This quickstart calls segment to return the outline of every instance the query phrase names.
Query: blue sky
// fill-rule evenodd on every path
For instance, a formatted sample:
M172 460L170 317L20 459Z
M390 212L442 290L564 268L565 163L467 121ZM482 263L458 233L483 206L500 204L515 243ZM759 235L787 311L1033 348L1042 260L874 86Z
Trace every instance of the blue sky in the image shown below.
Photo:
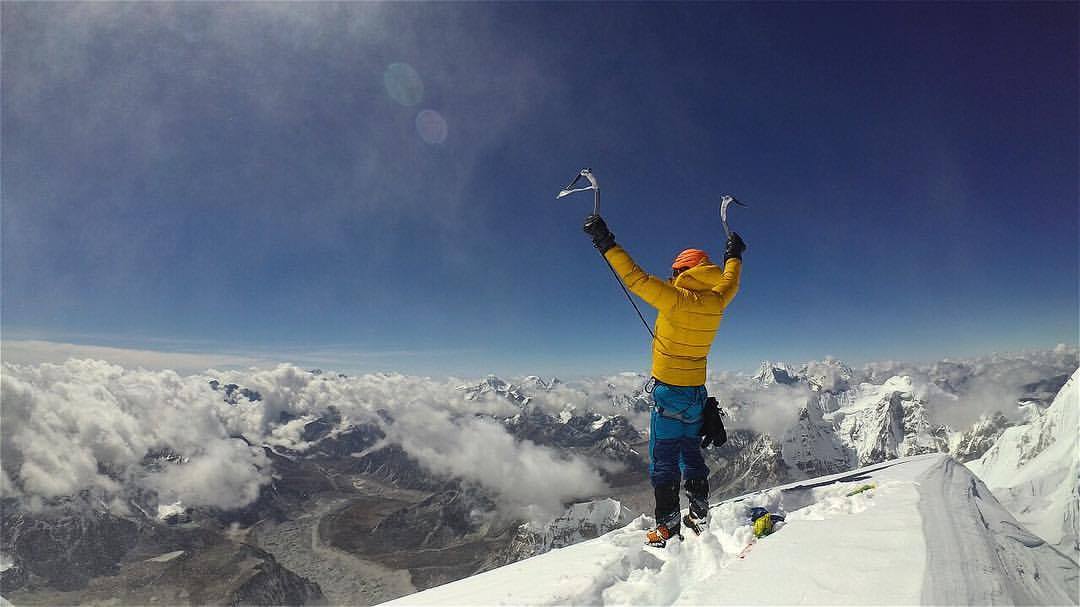
M676 252L691 245L720 254L723 238L716 211L720 193L734 193L752 207L734 211L731 223L749 243L742 290L729 310L710 358L712 369L751 369L762 359L922 360L1078 342L1078 11L1076 3L580 4L567 3L105 4L3 3L2 324L5 342L28 340L283 360L350 371L391 370L428 374L579 374L648 369L648 336L579 226L591 203L588 195L556 201L553 196L584 165L601 179L604 215L618 239L645 268L663 274Z

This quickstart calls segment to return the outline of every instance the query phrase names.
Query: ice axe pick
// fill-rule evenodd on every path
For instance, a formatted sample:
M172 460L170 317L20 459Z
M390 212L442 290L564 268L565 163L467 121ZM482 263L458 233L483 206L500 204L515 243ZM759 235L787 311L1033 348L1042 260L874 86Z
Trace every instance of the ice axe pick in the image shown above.
M724 194L721 199L720 210L720 215L725 233L728 238L732 235L727 222L727 215L728 207L733 203L738 206L746 208L748 207L733 196Z
M594 191L594 205L593 214L599 215L600 197L600 191L597 179L589 168L583 168L566 187L559 192L556 199L560 199L571 194L590 190ZM590 185L586 187L578 188L573 187L583 178L587 179Z

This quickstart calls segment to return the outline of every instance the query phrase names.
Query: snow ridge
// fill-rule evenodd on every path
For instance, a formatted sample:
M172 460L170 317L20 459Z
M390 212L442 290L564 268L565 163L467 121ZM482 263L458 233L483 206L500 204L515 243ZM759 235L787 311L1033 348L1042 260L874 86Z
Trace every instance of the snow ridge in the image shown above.
M554 604L629 605L772 604L964 604L1011 603L1076 604L1078 565L1022 528L969 471L947 455L931 454L896 460L850 472L756 492L713 506L709 531L657 550L643 546L644 531L653 522L643 515L630 524L598 538L553 551L462 580L392 601L389 605L549 605ZM787 516L771 535L755 540L745 512L756 505Z
M1078 575L1076 563L1018 524L980 480L951 458L943 458L919 477L918 482L924 486L919 504L925 537L942 539L928 553L928 574L924 580L922 604L1030 604L1053 605L1076 603ZM1064 582L1064 586L1043 582L1043 577ZM987 580L988 564L994 565L991 578Z
M1080 425L1080 369L1071 376L1045 411L1032 408L1030 422L1005 429L995 444L979 460L966 464L994 493L1001 502L1027 527L1075 560L1080 559L1080 452L1077 441Z

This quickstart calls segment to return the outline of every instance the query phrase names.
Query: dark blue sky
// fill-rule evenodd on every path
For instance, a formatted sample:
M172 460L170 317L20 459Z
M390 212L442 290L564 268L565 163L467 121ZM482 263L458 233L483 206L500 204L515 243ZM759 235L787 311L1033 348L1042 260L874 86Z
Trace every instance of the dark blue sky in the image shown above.
M720 193L734 193L753 207L734 211L731 223L749 242L742 290L729 310L711 357L712 369L750 369L762 358L925 359L1070 343L1078 340L1078 5L1074 3L464 4L103 4L3 3L3 328L5 340L36 339L135 348L244 353L353 371L394 370L431 374L590 373L648 369L648 336L579 226L591 203L588 195L555 201L553 196L584 165L602 180L604 215L618 239L646 269L663 274L677 251L693 245L720 254L723 237L716 212Z

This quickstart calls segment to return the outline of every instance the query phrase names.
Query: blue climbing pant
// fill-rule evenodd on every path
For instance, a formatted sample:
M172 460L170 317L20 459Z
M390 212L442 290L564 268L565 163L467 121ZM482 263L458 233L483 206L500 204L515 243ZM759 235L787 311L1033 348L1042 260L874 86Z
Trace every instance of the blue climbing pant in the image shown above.
M673 484L678 485L681 479L690 480L707 478L708 471L701 452L699 432L702 424L703 410L707 392L704 386L673 386L656 381L653 391L654 406L651 413L649 454L650 458L650 480L653 487Z

